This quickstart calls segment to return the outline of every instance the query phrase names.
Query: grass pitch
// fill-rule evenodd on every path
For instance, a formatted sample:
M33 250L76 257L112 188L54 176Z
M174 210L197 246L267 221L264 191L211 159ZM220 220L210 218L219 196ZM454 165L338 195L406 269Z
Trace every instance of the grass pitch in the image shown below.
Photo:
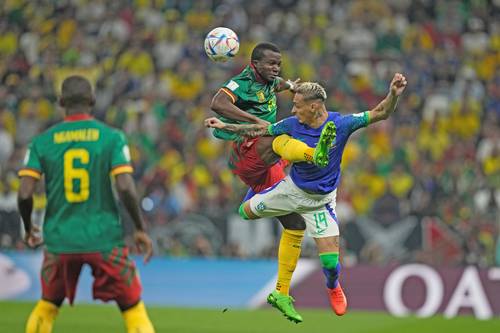
M460 317L452 319L445 319L441 317L436 317L425 319L411 318L395 318L385 314L377 313L351 312L342 317L336 317L332 312L323 310L310 310L298 309L304 318L304 323L295 324L288 321L275 309L268 308L256 310L227 310L175 308L148 307L148 311L157 333L292 333L296 332L319 333L331 332L348 333L456 333L500 333L500 318L487 321L479 321L471 317ZM125 332L124 324L117 308L111 305L94 305L78 304L74 307L64 306L57 319L54 328L54 333L116 333ZM0 302L0 331L8 333L23 333L25 322L35 303L9 302Z

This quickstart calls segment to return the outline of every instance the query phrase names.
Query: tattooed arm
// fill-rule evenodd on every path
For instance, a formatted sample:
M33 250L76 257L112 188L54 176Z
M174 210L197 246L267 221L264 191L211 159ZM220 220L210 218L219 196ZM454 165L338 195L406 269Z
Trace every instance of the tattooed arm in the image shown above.
M206 127L212 128L216 128L220 129L240 135L249 137L253 137L270 135L267 125L255 124L231 124L225 123L217 118L213 117L205 120L204 123Z
M370 110L368 116L371 123L386 119L395 111L399 98L405 89L407 84L405 76L399 73L396 73L393 78L390 84L390 90L387 96L374 108Z

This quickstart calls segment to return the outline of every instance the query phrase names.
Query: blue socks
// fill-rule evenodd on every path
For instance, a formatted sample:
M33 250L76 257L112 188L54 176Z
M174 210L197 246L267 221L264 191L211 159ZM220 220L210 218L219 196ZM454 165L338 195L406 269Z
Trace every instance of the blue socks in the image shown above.
M338 282L339 274L341 270L341 266L339 262L339 253L332 252L328 253L319 253L320 258L323 268L323 272L325 276L326 280L326 284L328 288L333 289L338 286Z

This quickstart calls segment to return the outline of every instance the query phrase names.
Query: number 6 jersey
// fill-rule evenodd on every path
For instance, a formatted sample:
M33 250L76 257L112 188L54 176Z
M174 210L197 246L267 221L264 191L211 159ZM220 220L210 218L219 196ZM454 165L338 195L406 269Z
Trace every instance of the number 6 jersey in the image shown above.
M85 114L66 117L64 122L57 124L33 139L26 154L23 167L19 172L19 176L28 176L40 180L42 173L45 177L45 186L47 201L44 223L44 240L49 252L56 253L74 253L107 251L114 247L123 245L123 231L112 187L111 177L121 173L131 173L130 154L124 134Z

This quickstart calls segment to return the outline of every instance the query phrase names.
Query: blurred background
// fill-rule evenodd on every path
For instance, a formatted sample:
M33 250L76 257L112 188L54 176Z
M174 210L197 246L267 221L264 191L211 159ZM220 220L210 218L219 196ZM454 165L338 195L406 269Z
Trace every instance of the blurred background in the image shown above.
M3 0L0 9L0 249L27 251L21 239L21 223L16 207L17 176L27 145L32 137L63 118L56 104L59 85L68 74L81 73L94 82L97 98L95 117L124 130L129 140L142 207L158 256L191 257L275 258L280 229L278 221L242 222L236 210L247 189L227 169L228 143L214 139L201 121L214 114L208 109L211 99L223 82L240 71L248 63L253 46L259 41L271 41L282 48L284 78L318 81L328 89L328 109L350 114L374 107L387 93L389 81L395 72L405 73L409 84L395 114L388 120L357 132L350 140L343 158L343 177L338 196L337 211L341 225L343 259L345 268L363 264L382 266L416 262L435 266L488 268L500 264L500 0L445 1L441 0L330 1L324 0L226 1L154 0L116 1L94 0ZM213 63L203 52L203 38L215 26L226 26L237 32L241 43L238 57L225 64ZM291 93L279 94L280 118L290 115ZM37 220L41 220L46 200L40 186L35 202ZM314 243L305 239L302 257L317 258ZM133 228L127 216L123 215L128 235Z

